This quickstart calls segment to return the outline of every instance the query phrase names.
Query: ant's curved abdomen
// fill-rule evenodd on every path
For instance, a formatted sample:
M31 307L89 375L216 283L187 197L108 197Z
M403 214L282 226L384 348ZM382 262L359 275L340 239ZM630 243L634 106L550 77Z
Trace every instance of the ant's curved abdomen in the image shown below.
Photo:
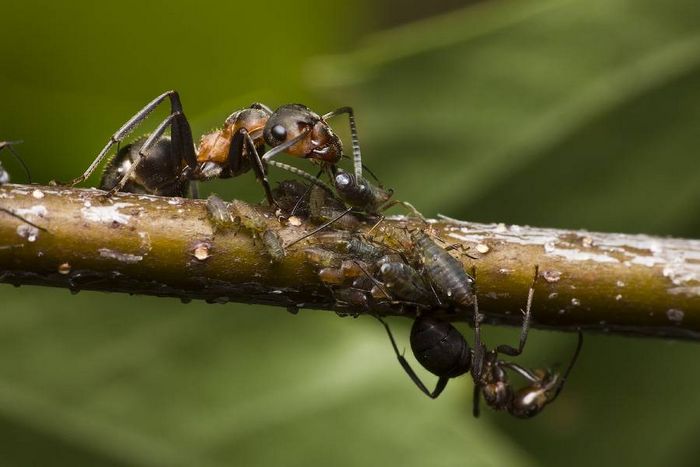
M455 327L447 322L428 317L418 317L411 328L410 340L411 348L416 358L425 369L437 376L451 378L461 375L469 371L471 364L471 353L468 343Z
M148 152L148 157L142 159L130 176L122 191L140 194L151 194L163 196L182 196L186 195L189 183L187 179L180 177L185 162L174 158L170 138L162 136ZM139 157L139 152L147 138L143 136L133 143L123 147L119 151L106 166L99 185L99 189L110 190L115 187L134 162Z

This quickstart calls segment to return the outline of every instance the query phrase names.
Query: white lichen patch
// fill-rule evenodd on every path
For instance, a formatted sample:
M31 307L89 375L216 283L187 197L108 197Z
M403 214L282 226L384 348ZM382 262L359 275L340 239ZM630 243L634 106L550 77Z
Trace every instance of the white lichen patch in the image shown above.
M19 236L29 242L35 242L39 235L39 229L31 225L27 224L21 224L17 226L16 232Z
M34 191L33 189L32 196L36 199L40 199L44 198L45 194L40 190L39 189L35 189Z
M119 202L109 206L95 206L83 207L81 210L81 214L84 219L93 222L105 223L112 224L110 223L127 224L132 216L130 215L122 213L118 210L135 205L131 203Z
M34 216L38 217L43 218L48 214L47 208L43 205L35 205L30 208L18 208L14 210L14 213L20 216L25 217L29 217Z
M561 273L560 271L552 270L546 270L542 272L542 276L547 282L552 283L558 282L561 278Z
M668 309L666 313L667 318L671 321L677 323L679 323L683 321L684 317L684 311L679 309Z
M143 260L143 256L120 252L105 248L101 248L98 250L100 257L110 259L116 260L124 263L131 264L137 263Z

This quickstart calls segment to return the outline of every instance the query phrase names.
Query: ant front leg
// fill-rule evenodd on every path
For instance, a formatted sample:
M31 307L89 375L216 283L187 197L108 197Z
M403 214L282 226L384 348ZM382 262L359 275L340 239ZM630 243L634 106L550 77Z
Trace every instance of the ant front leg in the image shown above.
M196 155L194 151L194 145L190 126L183 112L182 106L177 91L172 90L164 93L153 100L138 112L117 130L111 137L109 141L82 175L65 184L71 186L82 182L90 176L107 155L112 146L121 142L141 123L145 120L152 111L166 99L170 99L171 109L171 114L169 118L172 124L171 137L174 156L177 160L183 160L193 168L196 164Z
M246 128L241 128L238 133L244 138L244 142L247 148L247 154L252 163L251 164L257 178L263 186L267 200L270 206L277 206L272 194L267 174L261 158L257 151L254 141L247 130ZM232 160L231 157L238 158L244 157L241 150L238 154L229 154L229 160ZM230 144L231 150L238 145ZM237 135L234 135L234 141Z
M420 379L404 357L398 349L398 348L392 333L387 323L383 319L375 315L371 315L380 321L385 328L389 336L393 348L399 362L410 378L424 394L433 399L437 398L444 390L449 380L449 377L439 377L438 381L434 390L431 392Z
M517 356L521 354L526 343L531 319L531 310L536 282L539 274L539 268L537 264L535 267L535 274L531 285L528 292L526 307L523 313L523 320L518 348L517 349L509 345L499 345L496 349L497 352L510 356Z

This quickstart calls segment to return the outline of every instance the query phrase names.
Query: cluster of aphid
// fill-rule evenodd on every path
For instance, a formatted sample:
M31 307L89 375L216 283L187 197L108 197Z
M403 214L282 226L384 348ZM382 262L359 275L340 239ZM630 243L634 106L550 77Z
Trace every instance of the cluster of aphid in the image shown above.
M535 281L530 288L518 348L502 344L490 350L481 342L480 327L482 316L478 310L474 275L466 273L461 263L424 231L382 227L383 237L371 237L355 232L361 223L381 221L380 214L391 205L402 204L422 220L422 216L408 203L391 199L392 191L370 183L363 175L364 169L377 178L363 165L353 111L346 106L321 116L300 104L285 105L273 111L259 102L233 113L226 119L222 128L203 136L196 147L177 92L169 91L154 99L116 131L85 173L69 183L74 185L86 179L109 154L112 147L119 144L162 102L169 99L172 111L151 134L121 148L108 163L100 184L108 197L119 191L170 196L197 195L190 182L234 177L252 170L262 185L268 202L289 222L295 216L319 227L285 246L277 231L270 228L268 218L255 207L241 202L226 203L218 197L210 197L207 204L210 220L218 231L236 227L247 229L254 238L258 238L272 261L281 261L287 248L311 236L323 241L318 245L309 240L302 248L307 259L317 266L320 280L329 287L339 308L373 315L385 326L400 364L418 387L431 398L437 398L451 378L470 373L474 381L474 416L478 415L480 395L493 408L524 418L534 416L558 396L581 348L581 333L572 361L563 375L544 370L529 370L515 363L502 360L498 355L517 356L523 351L528 334ZM434 390L428 390L401 354L386 322L372 310L388 306L416 316L411 332L410 342L414 355L423 367L440 378ZM326 121L340 114L348 115L352 142L353 171L348 172L337 166L344 156L342 142ZM452 313L473 314L475 341L472 349L460 332L447 321L437 318ZM281 152L308 159L321 168L317 176L272 159ZM284 181L273 192L267 179L270 166L295 174L307 182ZM508 377L509 370L528 381L525 386L515 391ZM330 185L320 179L322 175L329 177Z
M530 370L518 364L500 359L499 354L515 357L521 354L526 343L531 317L531 309L538 272L536 268L533 282L528 294L518 346L500 345L490 350L482 343L480 326L483 316L479 313L474 276L466 273L461 263L429 235L419 230L408 231L389 227L382 229L389 239L371 240L361 235L335 232L326 235L335 236L336 251L331 251L315 246L304 249L307 259L318 265L320 279L332 289L337 302L344 307L371 314L373 309L387 305L416 316L411 330L410 343L415 357L424 368L439 378L436 386L431 392L420 379L400 352L388 325L381 317L374 315L385 327L399 362L411 379L423 393L432 398L438 397L451 379L469 372L474 382L474 416L478 416L481 395L492 409L507 411L518 418L530 418L558 397L580 351L583 339L580 332L577 348L568 367L563 375L544 369ZM469 344L459 331L447 321L439 318L440 314L456 314L461 312L473 313L474 347L470 348ZM528 382L522 387L515 389L509 379L508 371L516 373ZM401 248L393 248L390 244L398 244ZM333 243L324 240L323 244Z

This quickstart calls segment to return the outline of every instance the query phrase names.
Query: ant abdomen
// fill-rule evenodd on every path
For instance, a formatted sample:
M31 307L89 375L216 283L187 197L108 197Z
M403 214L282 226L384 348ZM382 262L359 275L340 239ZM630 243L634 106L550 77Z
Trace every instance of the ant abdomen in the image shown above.
M469 371L471 364L471 355L468 343L455 327L449 323L428 317L423 317L416 319L411 329L410 342L412 350L416 358L425 369L437 376L451 378L461 375Z
M172 157L172 146L171 139L167 137L161 137L148 152L148 157L142 159L130 176L122 191L140 194L151 194L163 196L182 196L186 194L189 183L187 179L181 178L182 166L181 162ZM123 176L139 157L139 152L146 141L147 137L142 137L133 143L123 147L119 151L110 161L105 168L99 187L104 190L110 190L117 185Z

